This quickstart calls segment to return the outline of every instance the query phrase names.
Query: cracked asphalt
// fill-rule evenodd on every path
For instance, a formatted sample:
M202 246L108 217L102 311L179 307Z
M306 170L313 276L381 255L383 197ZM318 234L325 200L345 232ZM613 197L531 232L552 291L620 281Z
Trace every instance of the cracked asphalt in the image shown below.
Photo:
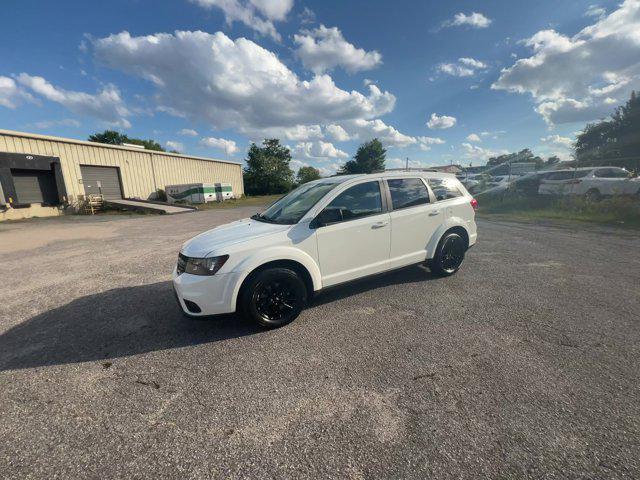
M640 477L640 235L618 230L479 221L479 243L469 252L461 272L447 279L435 278L418 266L366 280L322 294L291 326L267 332L232 316L203 321L183 319L172 297L170 275L181 243L202 230L254 213L247 208L168 216L118 217L70 217L0 225L0 478L636 478Z

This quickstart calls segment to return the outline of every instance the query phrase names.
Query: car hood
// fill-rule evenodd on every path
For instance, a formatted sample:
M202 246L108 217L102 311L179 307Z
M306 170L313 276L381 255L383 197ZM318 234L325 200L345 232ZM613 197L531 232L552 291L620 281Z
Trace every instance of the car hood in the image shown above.
M225 248L238 243L245 242L276 233L284 232L290 229L292 225L271 224L247 218L217 227L202 233L184 243L181 249L181 253L190 257L204 257L213 252L223 254Z

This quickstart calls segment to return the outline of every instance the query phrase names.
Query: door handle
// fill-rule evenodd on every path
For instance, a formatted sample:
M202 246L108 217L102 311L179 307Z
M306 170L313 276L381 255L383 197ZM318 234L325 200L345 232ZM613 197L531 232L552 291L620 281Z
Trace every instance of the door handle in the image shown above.
M436 216L440 214L440 211L433 211L429 213L429 216Z
M374 229L382 228L388 225L388 222L378 222L374 224L373 224L371 228Z

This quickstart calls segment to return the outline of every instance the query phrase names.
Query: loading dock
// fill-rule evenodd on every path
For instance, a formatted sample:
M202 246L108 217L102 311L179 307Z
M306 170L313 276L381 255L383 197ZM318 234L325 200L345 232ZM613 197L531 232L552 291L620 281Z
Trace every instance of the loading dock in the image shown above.
M85 192L85 196L92 194L97 195L102 194L104 198L109 200L116 199L122 199L123 195L119 171L119 167L109 167L97 166L81 165L80 169Z

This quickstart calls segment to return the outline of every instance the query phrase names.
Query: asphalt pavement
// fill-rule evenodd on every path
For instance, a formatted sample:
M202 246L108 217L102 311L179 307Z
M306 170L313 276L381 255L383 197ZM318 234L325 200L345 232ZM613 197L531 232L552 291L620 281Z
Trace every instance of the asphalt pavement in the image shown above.
M202 230L254 213L242 208L171 216L75 217L0 224L0 478L21 478L640 478L640 235L620 230L479 221L479 241L456 276L438 279L421 267L411 267L322 293L292 325L267 332L231 315L206 321L183 319L171 293L170 275L181 243Z

